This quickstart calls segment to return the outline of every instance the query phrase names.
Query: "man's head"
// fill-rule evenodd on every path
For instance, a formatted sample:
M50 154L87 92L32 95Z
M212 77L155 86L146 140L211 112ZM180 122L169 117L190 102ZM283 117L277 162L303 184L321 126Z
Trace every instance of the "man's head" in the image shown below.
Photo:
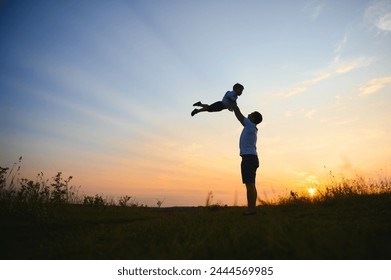
M253 122L253 123L257 125L258 124L262 122L263 118L261 114L258 112L256 111L248 115L248 119Z
M233 89L238 96L240 96L242 93L244 89L244 86L238 83L236 83L233 87Z

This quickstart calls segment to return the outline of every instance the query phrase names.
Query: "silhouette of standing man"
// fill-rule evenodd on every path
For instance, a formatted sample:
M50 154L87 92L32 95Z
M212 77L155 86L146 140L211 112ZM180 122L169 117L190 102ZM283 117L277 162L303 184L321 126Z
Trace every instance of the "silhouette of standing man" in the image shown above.
M232 107L236 117L243 126L244 127L241 134L239 143L240 149L240 156L242 157L241 168L242 182L246 185L247 195L247 200L248 206L247 210L242 214L247 215L256 215L256 206L257 192L255 183L256 175L257 168L259 167L259 162L256 145L257 141L257 134L258 130L256 126L262 122L263 118L261 114L256 111L250 114L249 114L247 118L242 114L238 106L236 104Z

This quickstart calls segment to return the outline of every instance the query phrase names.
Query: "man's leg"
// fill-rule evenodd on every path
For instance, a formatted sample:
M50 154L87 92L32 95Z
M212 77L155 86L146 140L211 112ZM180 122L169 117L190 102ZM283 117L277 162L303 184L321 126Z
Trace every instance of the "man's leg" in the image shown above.
M247 194L247 198L248 206L247 213L255 213L256 211L256 207L257 191L255 185L255 183L246 183Z
M255 214L256 212L256 208L257 192L255 183L256 179L256 172L259 165L258 156L253 156L245 155L243 156L242 157L242 161L241 165L242 179L243 183L246 185L247 196L248 208L246 212L243 214Z

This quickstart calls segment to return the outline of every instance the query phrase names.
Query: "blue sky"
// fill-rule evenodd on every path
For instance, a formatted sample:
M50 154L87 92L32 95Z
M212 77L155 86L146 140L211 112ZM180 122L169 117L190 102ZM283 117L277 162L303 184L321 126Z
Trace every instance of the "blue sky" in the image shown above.
M165 199L165 205L202 205L208 192L212 191L217 202L230 204L243 202L244 191L240 178L238 142L241 126L229 111L211 114L203 113L191 118L192 103L199 101L210 103L218 100L238 81L246 87L238 103L245 114L258 109L265 117L260 127L258 149L262 160L257 183L262 197L271 197L289 189L299 189L325 180L329 171L350 175L376 176L379 172L389 173L391 154L390 146L391 36L391 1L166 1L9 1L0 5L0 113L0 166L9 166L23 155L22 177L33 177L42 170L48 178L59 171L74 176L74 181L85 193L99 193L115 196L128 194L145 203L153 204L156 199Z

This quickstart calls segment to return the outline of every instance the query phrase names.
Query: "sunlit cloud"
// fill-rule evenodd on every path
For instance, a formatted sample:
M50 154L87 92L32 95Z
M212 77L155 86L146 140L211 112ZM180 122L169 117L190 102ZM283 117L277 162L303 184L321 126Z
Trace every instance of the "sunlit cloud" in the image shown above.
M379 29L386 31L391 31L391 13L389 13L379 18L379 19L376 24Z
M334 54L335 55L333 63L338 63L340 60L341 55L342 51L345 47L347 42L347 35L345 34L344 38L339 42L337 43L335 47Z
M349 64L344 64L339 66L335 69L335 73L340 74L348 73L349 72L353 70L358 67L357 63L351 63Z
M292 88L285 91L281 91L278 93L276 94L279 96L286 97L290 97L295 96L304 92L307 91L308 88L305 86L299 86Z
M317 176L313 175L309 175L305 177L305 181L311 184L315 184L318 185L320 184L318 179Z
M359 68L366 67L372 64L375 59L372 57L360 57L350 61L341 61L337 63L333 63L329 70L322 71L311 79L303 81L296 86L286 90L277 92L277 96L285 97L286 98L295 96L303 93L307 91L310 86L314 85L338 75L346 74L354 70Z
M317 111L316 109L312 109L304 111L304 114L306 118L311 119L312 119L314 115Z
M294 112L290 110L291 111L286 111L285 113L285 117L289 118L293 116L294 114Z
M346 74L355 70L362 67L366 67L370 65L374 62L375 58L373 57L358 57L354 59L350 60L345 60L341 59L341 54L347 43L348 39L346 33L342 40L338 42L335 46L334 51L334 58L329 67L325 70L319 71L319 74L317 74L312 78L299 83L295 86L289 89L278 92L277 95L283 97L292 97L298 95L307 91L310 86L314 85L338 75Z
M373 57L360 57L350 61L341 62L337 63L334 65L333 74L344 74L352 71L356 69L370 66L375 60L375 58Z
M289 118L301 115L310 120L312 119L315 114L318 110L316 109L302 109L301 111L297 111L289 110L285 112L284 116L287 118Z
M324 5L323 1L317 0L312 0L307 3L304 8L303 7L304 12L308 13L309 16L312 21L315 21L320 15L321 14L324 7Z
M318 185L320 184L319 180L317 176L311 173L306 171L288 170L288 172L296 177L296 183L300 185L309 185L307 184L314 185Z
M322 73L316 76L312 79L308 80L304 82L303 83L303 84L308 85L313 85L318 83L323 80L325 80L331 77L332 75L332 73Z
M351 117L353 118L343 119L333 119L325 120L327 119L322 120L322 122L329 123L333 126L342 126L351 125L357 122L357 117Z
M391 83L391 76L386 76L384 77L371 79L365 84L359 88L359 95L362 96L369 95L373 94L377 92L383 88L387 85Z
M364 18L369 21L370 24L377 28L379 32L390 32L391 30L391 1L377 1L367 8L364 15Z

